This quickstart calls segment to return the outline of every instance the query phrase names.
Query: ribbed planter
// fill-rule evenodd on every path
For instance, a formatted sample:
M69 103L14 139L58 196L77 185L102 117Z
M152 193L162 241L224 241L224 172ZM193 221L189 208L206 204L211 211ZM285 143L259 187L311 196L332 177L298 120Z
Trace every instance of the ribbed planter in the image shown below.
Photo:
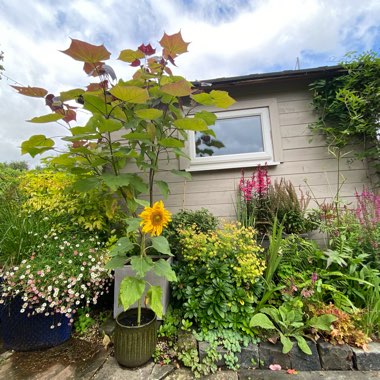
M140 366L146 363L151 358L156 346L157 338L157 326L155 313L151 309L142 308L142 316L146 318L149 321L139 326L129 326L123 321L126 319L137 319L137 308L133 308L121 313L116 319L116 325L114 335L114 345L115 357L120 365L131 368Z
M72 329L68 318L59 313L52 315L37 314L28 316L29 309L24 313L20 313L21 306L23 302L18 296L1 309L1 330L4 348L9 350L22 351L31 351L56 346L63 343L70 338Z

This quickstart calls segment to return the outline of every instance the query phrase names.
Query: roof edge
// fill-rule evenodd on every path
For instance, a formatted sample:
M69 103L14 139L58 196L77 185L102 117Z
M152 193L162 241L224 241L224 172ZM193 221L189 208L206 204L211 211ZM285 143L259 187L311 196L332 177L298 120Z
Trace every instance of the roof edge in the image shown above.
M266 73L245 75L243 76L227 77L208 79L200 81L195 81L192 83L197 83L201 86L228 85L235 85L248 83L252 82L269 81L279 79L304 78L310 76L314 77L323 74L323 76L333 76L345 73L346 69L339 65L334 66L325 66L314 68L303 69L297 70L289 70L277 72L272 72Z

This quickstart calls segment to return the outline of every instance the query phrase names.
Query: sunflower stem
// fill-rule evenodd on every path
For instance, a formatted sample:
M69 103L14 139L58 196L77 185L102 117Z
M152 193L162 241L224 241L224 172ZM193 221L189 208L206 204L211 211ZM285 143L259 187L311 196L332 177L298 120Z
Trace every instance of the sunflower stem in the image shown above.
M137 321L139 327L141 324L141 299L139 299L138 302L138 310Z

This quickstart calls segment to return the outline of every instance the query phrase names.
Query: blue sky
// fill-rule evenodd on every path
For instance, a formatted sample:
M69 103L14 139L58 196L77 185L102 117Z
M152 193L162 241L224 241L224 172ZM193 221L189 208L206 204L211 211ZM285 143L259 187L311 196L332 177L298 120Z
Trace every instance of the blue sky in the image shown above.
M109 64L114 68L119 78L127 79L133 72L126 64L116 61L119 51L128 48L136 48L142 43L150 42L155 46L164 32L172 34L181 30L185 41L191 42L189 52L178 59L176 72L190 80L241 75L294 69L298 56L301 68L335 65L349 51L363 52L371 49L379 53L380 45L380 0L177 0L105 0L101 1L81 0L26 0L20 1L0 0L0 48L5 54L5 75L11 79L3 78L0 82L0 162L24 159L32 163L38 162L20 154L21 141L38 132L51 136L62 134L63 128L50 124L37 127L24 121L49 112L40 100L19 96L9 85L16 81L20 84L43 87L53 93L87 85L88 81L80 63L59 52L69 46L71 37L95 44L104 44L112 54Z

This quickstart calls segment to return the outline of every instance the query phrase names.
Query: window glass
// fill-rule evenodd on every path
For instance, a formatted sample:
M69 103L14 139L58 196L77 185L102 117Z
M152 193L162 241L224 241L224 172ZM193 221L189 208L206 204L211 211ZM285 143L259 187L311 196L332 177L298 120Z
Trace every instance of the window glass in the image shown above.
M262 152L264 151L261 117L260 115L255 115L251 116L225 119L220 119L216 121L215 125L211 127L214 131L216 135L216 139L212 136L203 134L199 132L195 134L195 139L196 157L205 157L245 153Z

